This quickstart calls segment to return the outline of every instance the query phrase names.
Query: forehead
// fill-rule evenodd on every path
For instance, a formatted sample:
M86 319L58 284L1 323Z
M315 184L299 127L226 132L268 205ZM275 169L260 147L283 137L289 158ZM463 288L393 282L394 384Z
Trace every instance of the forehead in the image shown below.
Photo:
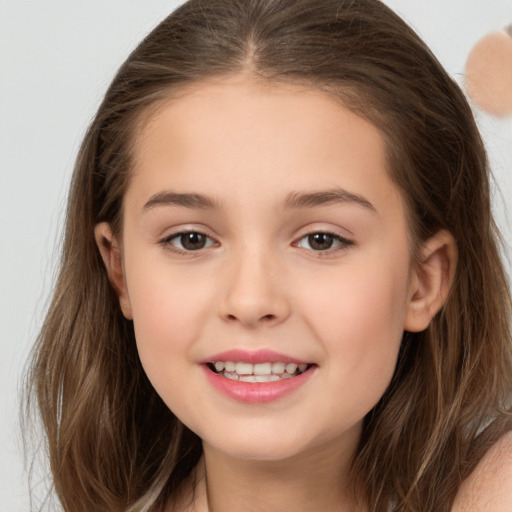
M242 194L245 189L255 201L259 195L270 198L284 195L296 190L332 189L341 186L359 194L358 188L373 196L395 188L389 179L385 143L380 131L372 124L335 101L331 95L314 88L256 80L242 75L199 83L182 91L157 107L140 126L134 145L134 180L147 197L162 187L180 188L185 192L205 192L218 195L227 194L231 185Z

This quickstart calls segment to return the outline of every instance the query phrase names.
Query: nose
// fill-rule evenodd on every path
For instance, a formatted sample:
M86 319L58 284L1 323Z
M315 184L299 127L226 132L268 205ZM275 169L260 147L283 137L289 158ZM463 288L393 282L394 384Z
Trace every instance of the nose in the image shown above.
M228 277L224 281L219 302L220 315L224 321L231 323L237 323L247 328L255 328L259 326L270 326L277 325L285 321L290 316L290 303L288 299L284 276L285 272L271 257L265 257L260 251L250 253L246 251L234 261L226 262Z

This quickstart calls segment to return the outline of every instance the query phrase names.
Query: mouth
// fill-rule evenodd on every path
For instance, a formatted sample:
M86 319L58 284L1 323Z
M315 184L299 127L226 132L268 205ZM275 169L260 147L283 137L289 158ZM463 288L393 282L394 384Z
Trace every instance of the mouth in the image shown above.
M230 399L247 404L262 404L284 399L285 396L294 394L298 389L304 387L313 377L317 373L318 365L281 353L266 349L252 351L248 350L233 349L211 356L200 362L208 382L219 392Z
M215 374L230 380L249 383L266 383L275 382L296 377L307 371L315 365L304 363L298 363L287 361L281 361L254 363L239 361L216 361L206 363L206 366Z

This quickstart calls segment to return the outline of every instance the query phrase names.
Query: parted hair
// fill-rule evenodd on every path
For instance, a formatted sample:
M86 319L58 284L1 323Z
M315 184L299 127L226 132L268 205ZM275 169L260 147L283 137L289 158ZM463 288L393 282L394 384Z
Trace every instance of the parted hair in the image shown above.
M132 174L132 147L142 121L162 103L186 88L214 78L246 73L270 82L303 84L321 90L378 127L386 143L389 173L406 201L413 260L424 242L441 229L451 232L458 247L458 260L454 281L446 303L423 333L405 333L392 382L375 408L364 419L363 434L351 467L353 489L371 512L448 512L461 481L469 474L492 443L504 432L510 419L512 381L511 298L500 255L500 238L491 213L489 172L486 153L473 116L463 93L412 29L378 0L190 0L178 8L145 38L119 69L84 138L72 177L59 271L46 318L35 346L27 379L28 407L36 406L42 420L54 489L65 512L127 512L158 511L195 466L201 454L201 440L175 417L152 388L138 359L132 322L124 319L95 242L94 226L107 220L116 234L122 232L123 198Z

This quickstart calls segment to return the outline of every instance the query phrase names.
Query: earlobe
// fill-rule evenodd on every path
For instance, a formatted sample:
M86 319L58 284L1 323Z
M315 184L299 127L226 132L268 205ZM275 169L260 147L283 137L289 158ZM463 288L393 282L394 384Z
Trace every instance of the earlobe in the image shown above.
M412 332L419 332L427 328L431 320L443 306L448 296L454 279L457 262L457 250L456 243L451 233L445 230L441 230L423 244L412 275L410 297L405 321L404 330Z
M95 225L95 239L107 271L109 280L119 299L120 306L124 316L128 319L132 319L132 312L126 285L123 268L121 250L118 242L112 233L110 225L106 221Z

